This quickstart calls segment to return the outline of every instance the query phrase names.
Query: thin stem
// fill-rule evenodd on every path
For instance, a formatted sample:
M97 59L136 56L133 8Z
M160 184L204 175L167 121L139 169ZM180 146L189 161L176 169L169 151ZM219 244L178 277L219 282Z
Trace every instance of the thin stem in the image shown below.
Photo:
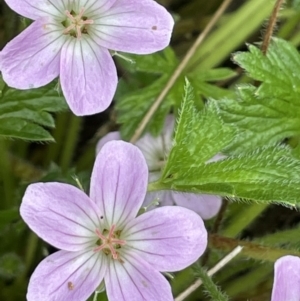
M261 49L264 54L266 54L272 37L277 20L279 12L279 11L285 0L277 0L277 1L272 12L268 25L267 29L265 33Z
M65 144L63 150L60 162L61 167L63 172L66 172L70 166L74 153L76 145L78 139L79 131L81 126L82 120L83 119L74 115L71 115L70 120L69 130L68 130Z
M224 199L223 198L222 205L214 222L213 227L210 233L213 234L218 233L220 227L224 218L226 210L228 206L228 200ZM204 265L208 262L210 255L210 249L208 248L203 256L201 261L202 263L202 265Z
M242 251L243 247L239 246L238 246L235 248L220 261L211 269L207 272L207 275L210 276L214 275L216 273L221 269L227 264ZM175 301L182 301L185 299L192 293L202 285L202 280L200 279L198 279L189 287L176 298L175 297Z
M136 142L143 132L146 126L160 105L183 71L193 56L196 51L203 41L207 35L213 28L219 19L223 14L232 1L233 0L224 0L222 4L216 12L201 34L198 37L181 62L176 69L170 78L166 85L157 98L137 128L133 136L130 141L132 143Z

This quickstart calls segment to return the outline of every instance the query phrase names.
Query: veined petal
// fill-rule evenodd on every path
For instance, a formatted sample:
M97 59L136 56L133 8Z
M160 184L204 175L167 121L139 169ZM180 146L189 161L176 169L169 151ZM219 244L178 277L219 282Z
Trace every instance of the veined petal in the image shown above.
M183 207L169 206L157 208L141 215L127 224L122 233L122 239L126 240L125 249L129 249L140 256L155 268L161 271L176 271L185 268L193 263L202 255L206 248L207 244L207 232L200 216L194 212Z
M161 135L157 137L152 136L150 133L146 133L145 135L136 142L136 146L141 150L146 160L148 168L149 168L149 172L154 172L159 171L161 170L163 165L162 164L167 154L167 150L163 147L165 146L163 136Z
M101 14L105 13L107 11L112 7L117 0L100 0L102 1L94 0L78 0L77 3L77 7L79 11L82 8L86 9L85 10L85 14L91 19L100 15Z
M300 301L300 258L295 256L285 256L278 259L275 263L275 268L274 281L271 301Z
M117 225L117 229L136 216L142 204L146 193L148 176L148 169L144 158L140 150L135 146L129 143L122 141L110 141L103 146L98 155L95 162L92 174L90 187L90 198L97 203L104 215L104 223L110 228L113 224Z
M221 197L213 195L201 194L187 193L183 193L172 191L173 196L172 197L176 205L184 207L194 211L200 215L203 219L209 219L213 217L219 212L222 202L222 201Z
M38 266L32 275L29 283L27 297L27 301L52 301L56 300L71 301L86 301L90 295L94 292L102 281L107 268L107 260L105 255L104 257L102 252L96 253L92 251L71 252L65 251L59 251L44 259Z
M44 0L4 0L10 8L19 14L30 19L36 20L37 18L49 16L56 17L61 17L63 14L65 6L64 3L67 0L50 0L52 1Z
M67 43L63 46L61 54L60 75L61 86L65 97L70 107L74 114L79 116L95 114L103 111L111 104L117 85L117 75L115 66L112 58L108 50L100 47L91 40L83 36L80 40L70 37Z
M62 29L58 26L52 23L53 21L48 18L40 18L32 24L5 46L5 47L0 54L0 68L4 80L9 86L20 89L25 89L36 88L45 85L50 82L58 76L59 72L60 52L61 48L65 41L65 38L62 34Z
M57 248L69 251L78 251L90 246L98 240L94 230L99 228L100 223L99 218L100 215L99 210L86 194L79 189L71 185L67 184L52 182L54 183L39 183L31 184L27 189L23 198L20 210L21 215L24 220L33 231L44 240Z
M123 264L115 260L111 260L107 269L107 273L104 278L107 292L108 299L111 301L139 301L143 300L168 301L173 301L173 299L170 286L167 280L156 270L149 264L134 254L125 254L122 256Z
M116 131L115 132L111 132L102 137L98 142L96 148L96 154L98 154L103 146L108 142L110 141L117 140L121 140L121 137L120 132Z
M141 138L135 143L143 153L144 155L150 172L160 171L167 156L172 146L172 140L174 129L175 119L173 115L168 115L165 121L164 127L161 134L157 137L152 136L150 133L147 133Z
M172 17L164 7L151 0L118 0L106 13L100 15L98 19L94 19L94 23L90 30L91 34L98 44L109 49L139 54L147 54L164 49L169 44L174 22Z

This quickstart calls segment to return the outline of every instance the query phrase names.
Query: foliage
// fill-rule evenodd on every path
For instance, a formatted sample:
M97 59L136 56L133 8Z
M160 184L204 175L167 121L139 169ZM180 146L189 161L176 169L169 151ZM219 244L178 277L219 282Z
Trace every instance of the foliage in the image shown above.
M67 109L67 107L64 99L55 89L55 82L46 86L37 89L25 90L25 91L13 89L6 86L1 90L0 107L0 137L16 138L33 141L55 141L50 134L44 127L53 128L55 127L54 117L49 113L59 112Z

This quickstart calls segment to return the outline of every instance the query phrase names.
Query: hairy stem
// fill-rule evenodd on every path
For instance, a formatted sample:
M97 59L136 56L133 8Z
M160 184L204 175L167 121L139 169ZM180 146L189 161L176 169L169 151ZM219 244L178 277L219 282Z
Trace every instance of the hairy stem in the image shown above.
M272 37L277 20L279 12L280 9L284 2L284 0L277 0L273 10L268 24L267 29L265 33L261 49L264 54L266 54Z

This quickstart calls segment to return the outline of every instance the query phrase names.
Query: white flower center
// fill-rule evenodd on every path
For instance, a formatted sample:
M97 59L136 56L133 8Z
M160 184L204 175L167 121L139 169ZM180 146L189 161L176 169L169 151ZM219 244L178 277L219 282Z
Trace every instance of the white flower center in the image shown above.
M120 238L121 230L115 231L115 225L112 225L111 229L109 231L105 229L102 234L99 229L96 229L95 231L99 239L99 246L94 249L94 252L102 251L107 255L111 254L113 259L120 261L121 261L119 253L117 250L121 248L124 244L125 246L126 242L125 240L121 240Z
M82 34L87 34L88 32L88 27L89 25L94 23L94 21L90 19L87 18L84 14L85 9L83 8L82 7L78 15L73 11L69 12L71 11L66 10L65 13L67 17L67 19L62 24L66 27L64 31L64 34L68 34L79 39L81 38Z

